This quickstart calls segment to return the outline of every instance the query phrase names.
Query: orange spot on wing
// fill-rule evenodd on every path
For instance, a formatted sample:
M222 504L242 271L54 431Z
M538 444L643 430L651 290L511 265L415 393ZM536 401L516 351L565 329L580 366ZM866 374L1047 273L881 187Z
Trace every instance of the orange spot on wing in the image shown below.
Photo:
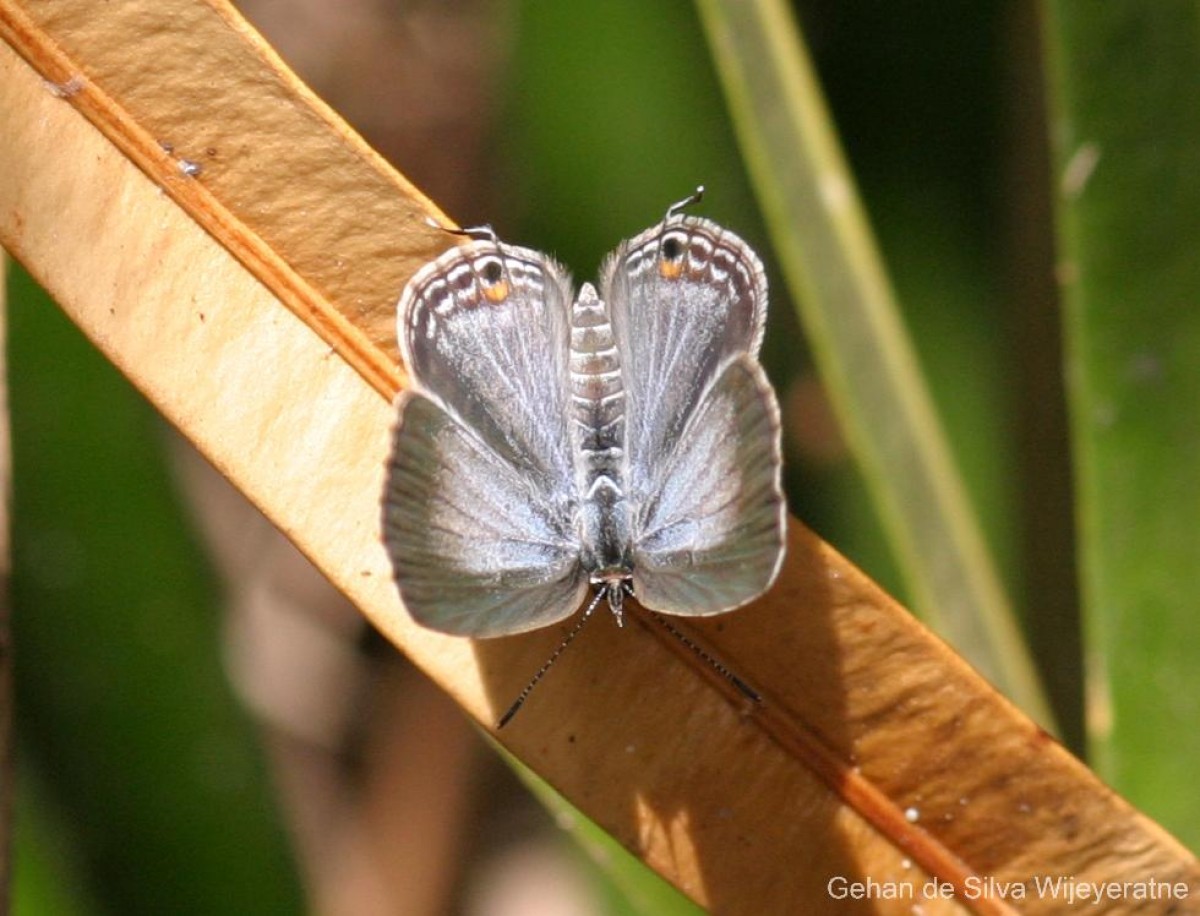
M483 289L484 295L488 301L494 304L499 304L506 300L510 291L509 285L506 280L502 279L494 284L484 284Z
M672 260L664 258L659 258L659 273L664 279L671 280L677 279L682 273L684 264L683 257Z

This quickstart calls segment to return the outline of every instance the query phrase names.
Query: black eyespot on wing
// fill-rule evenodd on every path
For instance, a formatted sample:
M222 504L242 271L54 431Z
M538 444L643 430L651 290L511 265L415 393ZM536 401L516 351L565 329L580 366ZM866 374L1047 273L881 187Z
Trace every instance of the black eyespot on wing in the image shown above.
M499 283L503 276L503 270L502 266L498 260L491 260L482 265L481 275L485 283L492 285Z

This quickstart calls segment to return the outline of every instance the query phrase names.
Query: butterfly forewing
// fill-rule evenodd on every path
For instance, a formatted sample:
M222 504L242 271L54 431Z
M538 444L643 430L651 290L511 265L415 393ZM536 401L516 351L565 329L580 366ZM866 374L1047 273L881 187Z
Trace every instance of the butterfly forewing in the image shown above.
M699 398L725 363L740 352L758 353L765 319L766 287L761 265L744 243L707 220L679 216L654 227L621 246L606 263L601 280L601 296L609 302L629 402L627 443L634 491L644 491L653 465L673 446Z
M475 240L440 257L414 276L398 306L398 334L401 354L417 388L425 392L463 420L487 445L516 467L538 478L547 496L560 497L573 473L572 447L567 426L556 419L567 415L569 311L573 296L568 276L551 259L530 250L486 240Z

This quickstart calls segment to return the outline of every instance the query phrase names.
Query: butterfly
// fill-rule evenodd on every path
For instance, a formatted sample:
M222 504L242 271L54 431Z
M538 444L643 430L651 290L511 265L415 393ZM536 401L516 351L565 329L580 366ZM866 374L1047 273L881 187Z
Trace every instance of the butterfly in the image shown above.
M500 242L490 230L470 230L469 239L420 269L407 284L397 306L398 343L411 383L399 396L382 511L384 535L402 602L415 621L436 631L471 637L496 637L546 627L574 614L592 592L587 614L604 599L620 623L626 598L664 615L703 616L724 613L752 601L772 585L784 558L786 513L781 487L780 417L775 395L758 360L767 308L767 286L760 260L743 240L709 220L682 213L699 195L670 207L663 221L621 245L604 261L597 286L585 282L576 294L567 271L545 254Z

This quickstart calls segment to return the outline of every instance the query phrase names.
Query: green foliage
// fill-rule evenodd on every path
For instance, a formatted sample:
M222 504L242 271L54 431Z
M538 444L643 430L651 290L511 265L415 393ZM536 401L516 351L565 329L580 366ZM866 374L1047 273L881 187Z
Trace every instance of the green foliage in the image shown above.
M233 900L241 912L296 912L301 904L289 854L273 808L254 734L231 694L219 662L219 622L215 590L177 500L163 456L168 432L156 414L19 271L9 306L15 493L13 607L20 766L37 792L21 796L30 813L21 823L58 825L74 855L55 864L58 894L74 885L113 913L210 913L226 911ZM17 886L50 853L25 850L44 830L18 835Z
M912 596L913 610L927 618L979 671L1049 728L1052 718L1009 603L1001 587L949 447L842 154L794 18L781 0L747 3L705 0L699 4L780 263L807 333L825 387L864 476Z
M1075 459L1080 568L1087 640L1088 746L1093 763L1108 781L1193 848L1200 848L1200 797L1191 778L1200 752L1200 619L1195 606L1200 587L1200 488L1197 484L1200 452L1200 132L1194 101L1200 94L1200 40L1195 4L1169 1L1154 4L1058 2L1048 4L1046 41L1053 100L1051 134L1056 141L1058 219L1070 412Z

